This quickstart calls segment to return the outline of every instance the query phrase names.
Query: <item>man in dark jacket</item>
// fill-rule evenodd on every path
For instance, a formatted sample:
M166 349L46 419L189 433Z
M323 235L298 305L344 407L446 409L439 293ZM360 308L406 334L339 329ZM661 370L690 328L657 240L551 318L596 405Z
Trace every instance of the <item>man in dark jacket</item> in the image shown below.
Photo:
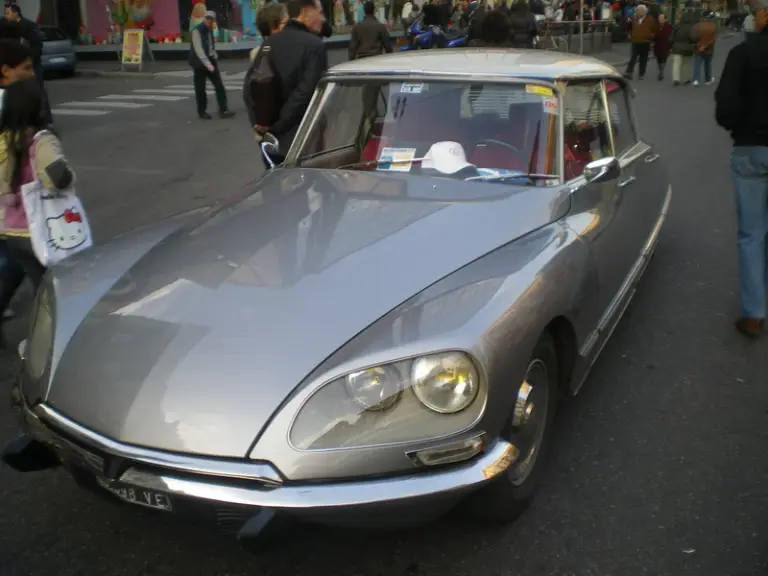
M220 118L232 118L235 114L228 110L227 97L218 65L218 59L215 49L215 42L212 29L216 19L216 14L212 11L206 11L204 17L203 22L192 29L191 38L191 48L188 61L193 70L194 87L198 116L204 120L209 120L213 117L207 113L206 79L210 79L215 91Z
M768 0L753 0L752 7L756 12L756 32L729 52L715 96L717 123L731 133L734 146L731 158L731 172L736 196L741 307L742 315L736 322L736 329L748 337L757 337L763 332L766 313L766 278L768 271L768 256L766 238L768 227L768 105L768 26Z
M278 118L271 126L259 126L255 128L261 133L269 132L278 138L281 155L286 154L291 145L316 88L328 65L326 48L321 36L325 19L319 0L289 0L287 4L288 14L290 19L280 33L270 37L265 43L270 46L270 62L279 81L283 101Z
M33 63L36 77L43 90L45 98L45 115L47 124L52 125L53 120L49 102L44 86L44 75L42 65L42 55L43 39L39 27L35 22L23 17L21 9L16 3L5 4L4 17L5 22L12 26L17 26L21 37L22 42L28 45L33 55Z
M538 34L538 25L534 14L530 11L527 3L523 0L517 0L513 5L511 9L510 21L511 25L511 44L513 47L531 49L534 47L534 40Z
M482 39L482 23L487 13L487 9L484 0L475 0L469 4L466 12L466 17L467 25L469 29L468 38L470 42L475 39L480 40Z
M378 55L384 53L392 53L391 39L388 30L385 25L378 21L374 14L375 10L375 6L373 2L369 0L364 3L363 8L365 16L363 20L355 25L352 30L349 48L349 60Z

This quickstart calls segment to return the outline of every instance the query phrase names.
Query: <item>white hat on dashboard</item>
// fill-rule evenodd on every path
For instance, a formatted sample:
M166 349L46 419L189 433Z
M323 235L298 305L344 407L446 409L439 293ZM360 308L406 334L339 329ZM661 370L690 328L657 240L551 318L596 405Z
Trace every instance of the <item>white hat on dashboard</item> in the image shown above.
M424 157L421 164L422 168L433 169L441 173L449 174L453 174L465 168L475 167L467 161L466 154L461 144L453 141L441 141L433 144Z

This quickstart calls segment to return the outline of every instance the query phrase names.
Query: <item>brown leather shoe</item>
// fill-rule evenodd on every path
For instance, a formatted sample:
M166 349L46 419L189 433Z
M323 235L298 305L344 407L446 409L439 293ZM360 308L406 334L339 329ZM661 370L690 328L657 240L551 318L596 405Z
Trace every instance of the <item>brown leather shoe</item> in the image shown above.
M736 321L735 326L737 330L746 336L752 338L758 338L762 334L764 327L764 319L741 317Z

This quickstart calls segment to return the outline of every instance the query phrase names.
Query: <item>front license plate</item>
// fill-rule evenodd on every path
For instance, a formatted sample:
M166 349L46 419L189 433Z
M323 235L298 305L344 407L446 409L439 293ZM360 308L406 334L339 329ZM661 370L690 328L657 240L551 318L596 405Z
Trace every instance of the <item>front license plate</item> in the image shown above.
M98 484L122 500L126 502L143 506L150 508L169 512L173 510L173 506L169 497L163 493L109 481L101 478L97 478Z
M53 57L55 58L51 58L50 61L51 64L64 63L68 60L67 59L63 57Z

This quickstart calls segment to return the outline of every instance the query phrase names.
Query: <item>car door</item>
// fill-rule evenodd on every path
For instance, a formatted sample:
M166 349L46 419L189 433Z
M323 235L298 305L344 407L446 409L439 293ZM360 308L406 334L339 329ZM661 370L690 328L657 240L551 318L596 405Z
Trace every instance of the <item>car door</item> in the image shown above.
M567 224L580 235L589 248L596 277L593 283L597 293L589 295L594 307L590 314L595 330L582 352L589 355L595 347L596 340L614 314L622 287L631 270L633 249L626 242L626 229L633 226L631 207L622 201L624 190L619 184L629 176L616 174L601 181L587 181L582 172L589 162L614 156L602 79L588 82L567 83L563 95L564 147L564 174L571 193L571 209Z
M652 145L639 137L634 118L631 112L630 93L626 87L618 82L611 80L605 82L612 136L616 154L622 166L622 177L620 183L622 187L622 201L628 205L635 216L632 227L628 232L632 236L636 252L635 259L639 258L656 226L667 192L668 183L666 171L660 156Z

